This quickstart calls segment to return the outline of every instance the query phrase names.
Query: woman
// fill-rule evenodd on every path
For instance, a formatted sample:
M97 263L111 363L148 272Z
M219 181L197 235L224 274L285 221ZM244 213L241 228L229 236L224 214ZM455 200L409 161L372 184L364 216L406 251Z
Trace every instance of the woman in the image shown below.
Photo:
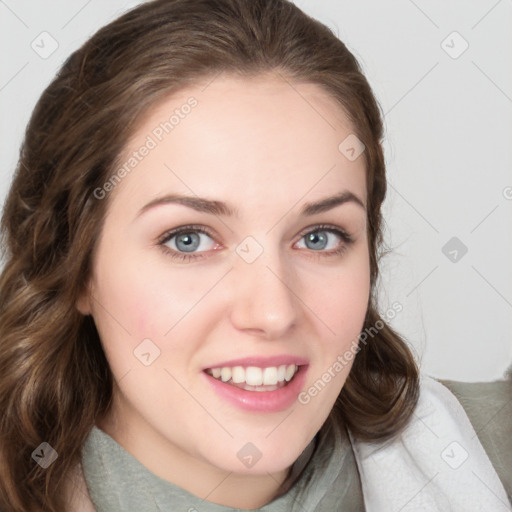
M0 508L10 510L270 510L483 510L508 506L506 491L459 403L444 386L420 374L406 343L384 322L402 307L398 302L379 315L375 293L381 237L381 206L386 190L380 111L354 57L326 27L306 16L294 4L278 0L159 0L141 5L99 31L67 61L42 96L31 119L2 220L7 260L1 279L1 379Z

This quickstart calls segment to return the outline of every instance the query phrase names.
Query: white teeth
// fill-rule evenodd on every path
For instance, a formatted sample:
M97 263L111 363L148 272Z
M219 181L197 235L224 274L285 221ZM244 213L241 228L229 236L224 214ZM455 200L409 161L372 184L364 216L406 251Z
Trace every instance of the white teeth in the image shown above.
M277 384L278 380L277 376L278 372L276 367L268 367L264 369L263 374L263 384L266 385L273 385Z
M263 384L263 380L262 369L257 367L248 367L246 370L246 383L249 385L255 386L259 386Z
M232 368L232 378L234 383L240 383L245 382L246 378L245 372L244 368L240 366L237 366Z
M292 378L295 373L296 368L295 365L290 365L286 368L285 379L288 383Z
M233 383L238 384L245 383L250 386L274 386L285 381L289 382L298 370L298 366L294 364L289 365L281 365L278 367L271 367L261 368L252 366L245 368L241 366L216 368L209 369L209 373L215 378L220 379L224 382L232 381Z
M224 382L230 381L232 373L231 368L227 367L223 367L221 370L221 380Z

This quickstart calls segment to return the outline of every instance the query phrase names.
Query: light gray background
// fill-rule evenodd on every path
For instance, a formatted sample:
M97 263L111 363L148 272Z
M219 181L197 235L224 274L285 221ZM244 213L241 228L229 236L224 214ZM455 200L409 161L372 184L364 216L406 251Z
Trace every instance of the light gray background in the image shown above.
M397 300L404 307L391 324L413 344L425 371L437 377L471 381L500 379L512 361L512 41L512 2L508 0L449 1L295 0L298 6L333 29L358 58L385 113L386 134L385 147L389 177L389 194L385 204L386 235L393 252L382 261L381 297L383 310ZM55 0L51 2L0 0L0 151L1 157L0 190L2 204L7 193L25 127L38 97L68 55L99 28L139 1ZM448 246L443 254L442 249L453 236L458 238L460 246ZM50 56L37 54L51 51L53 38L59 46ZM461 255L460 242L467 246L467 254Z

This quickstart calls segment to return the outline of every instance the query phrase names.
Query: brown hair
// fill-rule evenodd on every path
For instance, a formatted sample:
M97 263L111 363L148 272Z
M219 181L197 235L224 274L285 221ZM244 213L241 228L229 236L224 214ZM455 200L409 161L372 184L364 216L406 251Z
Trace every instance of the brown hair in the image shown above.
M354 56L326 26L311 18L287 0L157 0L140 5L98 31L65 62L36 105L25 134L13 183L5 204L1 232L5 246L5 265L0 280L0 510L23 511L37 507L56 512L66 510L62 491L67 476L80 460L82 447L95 421L110 409L113 379L92 318L78 313L75 304L90 275L92 257L109 201L95 199L93 192L113 174L127 141L149 109L189 83L224 72L251 76L268 71L277 71L289 81L315 83L337 100L355 127L356 136L366 145L368 231L372 292L364 327L369 329L381 320L382 326L361 349L325 427L342 420L356 438L370 440L390 438L407 423L418 397L418 370L406 343L378 316L375 297L379 252L382 243L381 207L386 191L385 165L381 141L383 130L381 111ZM41 442L48 442L60 456L44 470L30 456Z

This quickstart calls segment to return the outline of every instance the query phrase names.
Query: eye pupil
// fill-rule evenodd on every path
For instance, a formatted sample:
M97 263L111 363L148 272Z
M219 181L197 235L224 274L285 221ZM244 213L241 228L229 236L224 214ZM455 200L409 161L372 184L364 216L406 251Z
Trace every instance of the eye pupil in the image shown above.
M307 248L318 249L318 248L323 249L327 244L327 237L324 231L317 231L319 232L314 232L309 234L306 238L306 245L309 247ZM311 242L313 245L311 248L308 244ZM320 243L320 248L319 246L313 244L318 244L319 241Z
M198 248L200 242L200 238L198 234L194 233L185 233L179 235L176 239L176 245L178 249L187 252L191 252Z

